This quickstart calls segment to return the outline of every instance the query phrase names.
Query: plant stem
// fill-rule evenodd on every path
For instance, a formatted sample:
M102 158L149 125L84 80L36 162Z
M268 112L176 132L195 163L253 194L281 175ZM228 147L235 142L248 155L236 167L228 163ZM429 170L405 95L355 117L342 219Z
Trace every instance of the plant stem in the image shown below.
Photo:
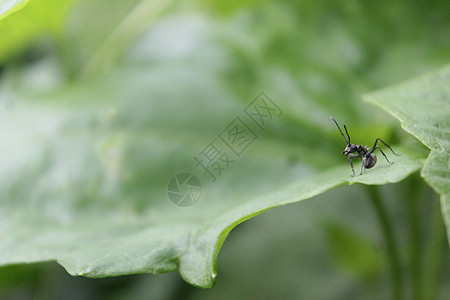
M424 299L436 299L437 287L442 269L442 261L447 247L446 244L445 228L443 222L438 200L432 199L434 203L433 204L432 225L430 230L431 232L431 236L429 242L429 246L426 253L426 261L423 272L424 276L423 288L424 292ZM434 195L429 198L436 198Z
M396 243L395 242L394 234L391 222L376 186L366 186L369 196L369 198L375 210L375 211L387 249L387 257L390 273L391 283L392 299L399 300L403 299L402 290L402 276L400 259Z
M421 254L422 246L421 244L420 227L419 200L423 194L422 191L424 184L418 177L414 177L409 181L408 188L408 192L406 192L405 203L407 213L409 232L409 262L411 274L411 283L413 299L420 300L418 299L423 299L423 284L422 275L423 257Z

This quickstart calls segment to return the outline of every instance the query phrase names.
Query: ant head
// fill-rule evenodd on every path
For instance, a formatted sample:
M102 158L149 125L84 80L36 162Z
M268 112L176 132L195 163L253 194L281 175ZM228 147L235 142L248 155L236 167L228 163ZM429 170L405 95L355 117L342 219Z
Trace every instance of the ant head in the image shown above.
M351 153L353 153L357 151L357 146L354 144L348 144L344 150L341 154L343 155L347 155Z
M351 145L350 142L350 137L347 130L346 125L344 125L344 128L348 138L348 141L347 139L344 135L339 126L336 120L331 116L330 115L330 119L332 119L335 123L338 128L338 129L343 137L347 144L347 148L346 149Z

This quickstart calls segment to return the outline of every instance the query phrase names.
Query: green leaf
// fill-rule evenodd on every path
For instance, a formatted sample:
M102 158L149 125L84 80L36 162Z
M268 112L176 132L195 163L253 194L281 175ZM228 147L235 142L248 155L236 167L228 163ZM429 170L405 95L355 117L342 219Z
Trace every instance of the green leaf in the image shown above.
M101 71L107 71L113 67L124 55L131 44L135 42L136 38L149 28L153 23L173 5L174 0L132 0L128 1L108 0L100 0L95 1L79 1L67 22L68 29L61 43L63 50L61 54L67 67L71 73L93 73ZM108 12L107 18L98 18L97 12L106 9Z
M221 26L233 29L231 38L224 35L209 18L179 16L159 23L151 31L156 34L145 36L119 61L116 46L122 51L121 33L105 43L97 37L107 36L128 10L111 9L113 22L87 17L94 24L81 22L72 43L76 44L74 65L94 57L93 69L106 65L111 69L102 77L85 77L40 95L32 84L47 75L44 67L34 76L25 76L15 89L1 86L0 102L14 100L14 108L0 117L0 138L5 146L0 148L3 160L0 174L0 264L56 260L72 274L98 277L147 272L159 273L178 270L188 282L203 287L212 286L217 272L217 255L228 233L238 224L270 208L307 199L340 185L349 183L382 184L397 182L423 166L424 156L399 146L392 145L402 156L392 156L393 165L388 165L381 157L375 167L353 178L346 158L340 155L343 141L328 117L330 113L358 126L349 126L353 138L364 143L373 142L373 137L382 132L384 137L392 131L390 125L378 120L379 126L373 126L374 115L356 96L372 84L370 76L374 76L376 84L386 84L386 76L393 73L378 65L380 71L369 74L379 55L378 38L364 42L357 35L370 39L374 23L381 15L391 21L397 20L385 6L375 5L358 19L359 9L340 9L327 26L320 26L324 17L322 6L307 2L305 16L296 16L292 7L269 4L253 14ZM218 136L235 117L246 117L242 110L263 86L283 112L282 118L274 118L265 132L252 124L258 138L241 157L236 157L228 170L214 183L192 161L211 141L220 142ZM176 207L168 200L167 187L172 177L179 172L190 172L200 178L203 187L201 200L194 206L187 208ZM422 45L416 31L407 26L399 32L387 29L379 34L390 34L383 49L395 46L402 57L417 45ZM396 37L405 31L414 33L413 46L407 47ZM420 66L409 64L394 76L401 77L430 63L426 60ZM141 29L132 22L125 32L137 33ZM397 56L383 52L383 62ZM427 36L437 28L431 27L420 36ZM114 63L109 66L108 61L111 53ZM173 47L181 39L181 47ZM333 5L327 9L336 12Z
M30 0L0 0L0 20L17 11L24 7L29 1Z
M7 5L0 0L0 63L4 63L11 57L19 52L40 38L50 36L54 37L60 34L65 20L67 12L73 1L74 0L54 0L28 1L6 1ZM14 11L15 13L6 18L5 17Z
M212 140L220 146L217 136L237 115L246 118L242 111L245 106L217 84L215 77L197 70L194 77L190 70L169 70L134 66L120 69L104 77L86 79L59 92L40 96L9 95L17 100L13 109L1 119L0 140L8 141L0 150L3 157L8 157L0 171L0 205L0 264L56 260L72 274L97 277L146 272L158 273L179 270L184 279L192 284L203 287L212 287L217 271L217 255L228 233L238 224L270 208L310 198L345 183L382 184L398 182L422 167L423 157L394 146L403 156L389 156L395 162L392 166L382 160L362 176L350 177L351 171L346 159L337 152L328 152L329 157L342 162L341 166L316 171L288 159L298 148L286 139L254 129L260 136L241 158L229 155L235 161L223 176L212 183L192 161ZM173 175L186 171L196 174L203 184L202 198L195 206L188 208L175 207L167 197L167 185ZM272 122L280 125L289 121L283 118ZM332 122L328 127L335 131Z
M442 213L447 227L448 237L450 243L450 66L446 66L440 70L435 72L392 88L373 93L366 96L365 99L378 105L400 120L402 127L418 139L431 150L430 154L420 174L425 180L435 191L441 195L441 199Z

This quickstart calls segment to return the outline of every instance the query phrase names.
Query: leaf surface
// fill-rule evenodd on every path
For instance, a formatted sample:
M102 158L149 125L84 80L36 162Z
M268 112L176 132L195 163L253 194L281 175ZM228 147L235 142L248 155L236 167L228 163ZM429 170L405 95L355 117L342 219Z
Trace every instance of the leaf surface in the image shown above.
M392 88L373 93L366 96L367 101L377 104L400 120L402 127L418 139L431 150L430 154L420 174L434 190L441 195L441 204L443 216L447 227L448 236L450 242L450 66L446 66L440 70Z
M12 13L20 9L26 5L29 1L30 0L0 0L0 20L6 17Z
M375 167L353 178L346 158L341 156L343 140L328 117L331 113L341 122L348 122L353 140L371 144L377 135L387 137L393 127L376 117L359 99L359 94L373 85L384 85L393 78L400 78L446 59L445 52L440 58L403 66L400 60L419 52L423 44L411 26L401 27L401 33L379 27L381 35L390 37L380 53L377 36L370 34L380 15L396 23L386 6L375 5L363 15L353 10L341 10L330 26L320 27L324 17L322 6L307 2L301 10L307 18L291 14L297 9L283 5L275 9L269 4L248 18L237 18L223 24L204 15L177 15L158 20L169 1L163 1L148 32L129 49L129 39L122 43L123 33L141 33L140 21L123 28L115 26L135 12L145 17L149 11L138 12L131 3L120 1L104 1L112 15L88 17L66 36L67 57L74 65L68 67L72 72L87 65L94 71L107 69L106 74L95 77L89 72L42 94L33 84L40 81L30 75L10 90L5 84L0 91L0 104L13 99L15 108L2 114L0 121L1 158L0 183L0 264L56 260L72 274L99 277L148 272L158 273L178 270L187 281L201 287L212 287L217 271L217 255L228 233L238 224L270 208L307 199L345 183L380 184L397 182L424 166L422 154L391 144L403 156L386 155L395 163L389 166L381 155ZM169 202L167 190L171 178L181 172L190 172L200 179L202 186L201 198L193 207L181 208ZM259 137L240 156L236 156L218 137L236 117L242 118ZM212 141L234 161L214 183L193 161ZM282 117L274 116L262 130L245 114L244 109L262 88L283 111ZM80 13L98 11L96 3L86 1L88 7ZM397 38L396 34L414 36L414 44ZM393 60L402 66L396 74L388 68ZM441 26L435 26L419 35L427 37ZM45 65L35 77L46 78ZM419 25L428 20L420 16ZM332 4L328 11L336 12Z
M335 161L343 161L341 166L318 170L288 159L298 149L288 141L252 127L260 136L240 157L234 156L217 137L235 116L244 117L242 103L234 100L207 74L200 80L188 71L171 72L171 81L158 69L124 68L108 76L83 81L59 93L28 99L24 96L1 121L0 139L10 141L1 149L3 157L8 157L0 171L1 188L0 235L1 264L56 260L72 274L97 277L146 272L158 273L178 270L187 281L201 287L212 287L217 271L217 254L228 233L238 224L270 208L310 198L344 183L383 184L397 182L422 167L423 157L396 146L402 156L389 156L395 162L392 166L380 159L377 165L360 176L350 177L351 171L346 159L337 152L327 154ZM194 173L202 182L202 197L197 204L189 208L176 207L168 200L167 189L169 180L178 172ZM235 161L214 183L196 166L193 160L212 140ZM287 122L282 118L272 124ZM92 90L98 91L92 99ZM172 89L173 84L181 89Z
M67 11L75 0L52 0L30 1L16 1L0 0L0 63L4 63L13 56L18 54L31 45L40 39L44 40L50 36L55 37L61 33L66 17ZM40 47L45 49L48 45L37 43L36 49Z

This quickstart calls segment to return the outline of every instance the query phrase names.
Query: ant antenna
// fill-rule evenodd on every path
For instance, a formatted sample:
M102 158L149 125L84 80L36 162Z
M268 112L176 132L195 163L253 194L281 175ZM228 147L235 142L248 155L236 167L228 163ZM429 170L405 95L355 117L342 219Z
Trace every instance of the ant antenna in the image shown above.
M348 134L346 126L344 124L344 128L346 132L348 137L349 137L347 142L347 138L344 135L339 126L336 120L331 116L330 115L330 119L332 119L335 123L337 125L338 129L345 140L348 146L350 143L350 138Z
M344 128L346 133L348 137L348 144L350 144L350 137L348 133L346 125L344 123Z

